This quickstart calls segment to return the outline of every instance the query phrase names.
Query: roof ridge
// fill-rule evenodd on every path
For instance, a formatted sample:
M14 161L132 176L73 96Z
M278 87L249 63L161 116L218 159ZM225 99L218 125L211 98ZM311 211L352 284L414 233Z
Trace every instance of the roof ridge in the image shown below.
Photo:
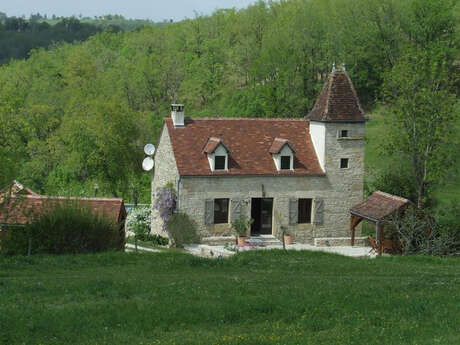
M335 73L331 73L328 79L328 84L326 100L325 111L325 118L327 119L328 117L330 100L331 96L331 91L333 80L335 76Z
M218 121L225 120L233 121L237 120L258 121L296 121L303 122L307 121L308 123L308 120L302 117L296 118L260 118L238 117L186 117L186 119L191 119L195 121L200 120L220 120ZM166 117L165 120L171 121L170 117Z
M363 110L357 93L353 83L350 78L349 74L344 72L344 74L346 77L350 87L355 97L355 100L359 110L363 115L364 117L364 110Z
M24 196L13 196L13 198L18 198L18 199L22 198L35 199L50 199L63 200L80 201L78 200L87 201L123 201L123 198L118 198L96 197L74 197L58 196L36 195L26 195Z
M411 202L407 199L399 196L394 195L378 190L374 192L380 194L383 196L385 196L395 200L397 200L405 202Z

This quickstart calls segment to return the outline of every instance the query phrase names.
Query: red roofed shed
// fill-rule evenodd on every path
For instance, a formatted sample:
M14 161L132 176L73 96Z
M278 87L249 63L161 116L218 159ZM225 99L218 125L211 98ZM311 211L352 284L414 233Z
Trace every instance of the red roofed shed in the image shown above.
M368 220L376 224L376 236L379 247L379 254L381 254L383 250L383 223L388 220L394 215L399 212L402 212L410 203L410 201L404 198L386 193L381 191L376 191L365 200L351 208L350 211L351 216L350 221L351 241L351 245L354 246L355 229L358 224L364 219Z

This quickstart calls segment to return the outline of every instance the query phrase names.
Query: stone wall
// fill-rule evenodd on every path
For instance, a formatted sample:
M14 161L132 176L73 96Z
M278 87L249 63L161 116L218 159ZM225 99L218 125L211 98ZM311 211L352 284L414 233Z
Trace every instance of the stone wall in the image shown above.
M152 208L155 203L155 194L157 189L162 187L169 183L173 184L177 191L177 187L179 179L179 174L174 156L169 134L166 126L163 126L162 132L160 138L157 151L155 155L155 166L154 175L152 183L152 196L151 200L152 210L152 214L151 233L160 235L165 237L169 237L162 229L163 220L159 216L157 211Z

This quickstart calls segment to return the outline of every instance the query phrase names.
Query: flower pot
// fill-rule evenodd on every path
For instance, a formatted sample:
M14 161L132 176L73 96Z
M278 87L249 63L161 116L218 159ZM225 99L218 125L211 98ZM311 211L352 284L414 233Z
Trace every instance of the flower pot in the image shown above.
M293 242L291 235L284 235L284 241L286 245L291 245Z
M247 236L238 236L238 246L245 246L246 244L246 242Z

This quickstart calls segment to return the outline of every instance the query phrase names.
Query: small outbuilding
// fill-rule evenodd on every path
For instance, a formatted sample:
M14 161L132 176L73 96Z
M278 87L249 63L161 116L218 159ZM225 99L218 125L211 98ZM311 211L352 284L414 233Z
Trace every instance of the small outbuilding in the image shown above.
M382 255L383 249L383 243L384 237L383 228L383 224L389 221L391 217L404 211L411 202L407 199L380 191L377 191L360 203L354 206L350 210L350 221L351 243L352 247L354 245L355 229L360 222L364 219L374 223L376 227L376 236L378 247L378 253Z
M89 209L95 214L105 217L114 224L118 225L120 233L120 237L124 239L124 226L127 214L125 208L123 199L119 198L96 198L64 197L46 196L40 195L16 181L13 184L5 188L0 191L0 235L6 235L7 230L16 227L25 226L38 217L54 207L68 203L76 204Z

